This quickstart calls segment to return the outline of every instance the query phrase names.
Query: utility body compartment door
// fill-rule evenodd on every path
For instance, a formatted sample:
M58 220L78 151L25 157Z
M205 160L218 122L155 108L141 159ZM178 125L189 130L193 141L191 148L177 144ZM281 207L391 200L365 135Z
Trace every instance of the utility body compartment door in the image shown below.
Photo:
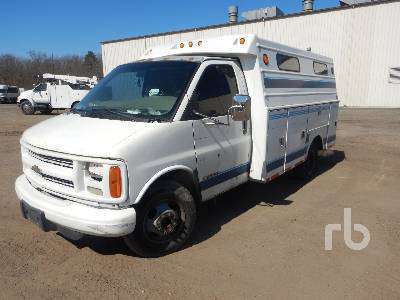
M72 90L70 86L66 85L62 84L64 85L56 85L52 86L51 100L51 104L53 108L70 108L72 104L73 99Z
M308 126L308 107L304 106L305 107L300 107L290 108L288 115L287 138L286 158L285 163L285 171L290 168L294 167L299 163L303 161L307 151L307 145L309 141L307 132Z
M274 110L270 110L268 116L268 125L267 148L267 162L266 164L267 178L275 177L284 172L285 157L286 147L286 138L287 127L288 113L287 109L278 109Z
M189 89L190 98L187 109L189 117L193 119L193 137L196 156L198 176L203 200L207 200L248 180L248 175L251 144L250 121L234 121L228 114L228 109L234 105L232 97L236 94L247 94L244 76L238 64L234 61L211 60L203 62L195 76ZM207 117L200 117L192 112L195 111Z

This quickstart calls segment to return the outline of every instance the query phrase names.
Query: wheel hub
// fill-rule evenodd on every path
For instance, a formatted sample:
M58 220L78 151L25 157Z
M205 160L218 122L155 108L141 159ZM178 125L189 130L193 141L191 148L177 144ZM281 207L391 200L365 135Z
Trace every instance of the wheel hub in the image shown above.
M173 209L168 203L162 203L155 207L149 212L147 224L147 231L152 233L162 239L167 238L175 233L180 223L180 216L178 211Z
M173 210L169 209L164 211L154 220L153 224L157 231L159 232L163 235L168 235L172 233L174 231L178 224L178 218L177 213Z

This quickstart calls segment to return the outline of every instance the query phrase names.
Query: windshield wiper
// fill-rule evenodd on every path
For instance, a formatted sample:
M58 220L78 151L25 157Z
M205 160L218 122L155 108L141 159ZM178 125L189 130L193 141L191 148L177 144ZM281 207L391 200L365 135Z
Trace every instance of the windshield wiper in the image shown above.
M129 113L121 109L116 108L98 107L89 107L85 109L71 109L71 113L76 113L82 116L87 117L104 117L102 118L111 117L119 117L116 119L133 121L154 122L163 122L164 118L156 116L151 116L139 114L137 115Z
M87 107L89 108L81 109L71 109L71 113L76 113L82 116L87 117L93 117L97 116L100 117L104 117L117 116L118 118L119 119L124 120L128 120L132 121L133 119L131 114L127 113L120 109L114 109L103 107Z
M113 115L122 117L129 120L133 120L133 116L130 114L126 112L121 109L109 108L101 107L103 108L97 108L92 111L95 113L99 112L101 113L105 112L106 113Z

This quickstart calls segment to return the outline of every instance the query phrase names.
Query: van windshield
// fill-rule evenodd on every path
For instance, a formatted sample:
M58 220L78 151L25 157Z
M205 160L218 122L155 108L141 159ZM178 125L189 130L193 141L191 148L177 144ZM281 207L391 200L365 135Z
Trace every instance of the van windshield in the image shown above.
M131 119L165 120L171 118L185 91L187 86L199 64L195 62L187 61L150 61L127 64L117 67L86 95L83 99L72 111L89 117L93 117L113 119Z

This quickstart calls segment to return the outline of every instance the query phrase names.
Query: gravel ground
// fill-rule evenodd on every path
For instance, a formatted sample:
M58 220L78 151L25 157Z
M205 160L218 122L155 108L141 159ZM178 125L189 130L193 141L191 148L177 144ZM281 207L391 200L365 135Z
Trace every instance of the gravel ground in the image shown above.
M400 109L341 109L337 144L332 155L323 159L321 174L308 184L285 176L268 185L250 183L227 193L211 204L203 207L198 226L190 245L179 252L157 259L143 259L132 257L120 239L87 238L73 243L54 232L44 233L20 216L19 206L14 190L14 181L21 172L19 139L24 129L52 116L23 116L14 105L0 105L0 299L23 298L36 299L59 298L89 299L108 298L190 298L237 299L277 297L284 298L375 298L400 299L400 129ZM324 251L324 227L330 223L343 223L343 210L347 207L352 208L352 222L364 224L369 230L372 237L368 247L359 252L347 248L341 232L333 233L333 251ZM353 241L361 241L362 235L353 231Z

